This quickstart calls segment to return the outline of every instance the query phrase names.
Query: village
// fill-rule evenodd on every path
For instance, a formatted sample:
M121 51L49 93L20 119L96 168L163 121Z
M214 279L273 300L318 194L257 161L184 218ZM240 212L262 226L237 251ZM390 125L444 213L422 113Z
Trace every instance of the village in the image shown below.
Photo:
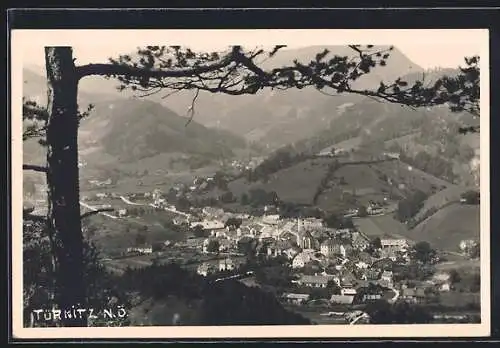
M111 267L124 263L128 265L136 258L139 264L146 265L155 260L179 262L201 275L219 281L236 278L249 286L273 288L274 284L262 284L255 273L258 269L258 262L249 267L249 259L258 258L262 266L274 260L287 269L290 275L280 287L279 298L284 305L299 311L319 304L327 321L334 322L336 315L331 308L337 308L341 313L359 313L350 316L348 322L360 324L368 320L364 312L358 310L367 304L382 300L392 303L403 302L417 304L436 305L449 294L454 292L456 272L436 269L444 260L442 255L431 250L425 251L429 255L417 256L414 241L388 233L384 236L372 238L363 232L364 228L356 223L358 213L355 209L346 212L343 217L354 224L332 227L321 218L309 217L288 218L281 216L277 207L269 204L263 207L263 213L256 216L250 214L230 212L218 207L191 207L182 211L167 201L167 195L156 189L151 192L127 195L97 194L97 199L104 200L110 197L121 200L128 208L121 208L108 217L126 219L137 207L172 213L172 225L186 235L183 241L168 240L151 242L143 241L126 249L120 258L106 262ZM385 206L374 202L366 208L368 216L375 216L390 212ZM478 245L473 241L462 241L460 246L464 256ZM191 186L184 185L185 189L192 191L207 183L207 180L195 180ZM99 208L107 208L110 204L102 204ZM436 318L442 318L443 314L436 314ZM341 322L345 322L345 314Z

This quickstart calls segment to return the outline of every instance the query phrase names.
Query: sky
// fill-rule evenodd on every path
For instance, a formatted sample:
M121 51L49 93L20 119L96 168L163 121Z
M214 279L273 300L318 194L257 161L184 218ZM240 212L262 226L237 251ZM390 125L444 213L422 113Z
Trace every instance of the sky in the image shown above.
M464 64L464 57L482 53L481 39L484 43L484 30L460 30L385 30L382 34L381 30L326 30L322 31L300 30L257 30L221 31L207 30L201 31L187 30L176 31L172 30L158 30L154 31L136 30L131 31L105 30L24 31L19 36L23 46L24 64L31 65L43 65L43 46L47 44L72 45L77 64L98 63L107 62L108 56L116 57L123 53L132 52L139 46L152 45L178 45L187 46L197 51L220 51L230 45L239 44L251 48L258 46L271 46L277 44L287 44L289 48L293 48L317 45L344 45L353 43L383 45L393 45L403 52L413 62L425 69L437 67L453 68Z

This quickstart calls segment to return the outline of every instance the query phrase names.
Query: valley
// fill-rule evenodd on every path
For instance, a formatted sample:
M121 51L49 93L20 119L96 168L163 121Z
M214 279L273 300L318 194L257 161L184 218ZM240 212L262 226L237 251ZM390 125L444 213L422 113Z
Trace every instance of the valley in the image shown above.
M80 202L82 214L104 207L114 210L91 215L83 220L84 237L96 245L104 268L121 278L130 293L142 292L133 311L134 323L157 325L169 321L176 311L184 313L188 325L196 325L200 311L217 311L217 304L230 292L246 294L258 303L268 303L280 320L288 321L287 312L303 315L289 320L355 324L364 317L363 311L381 299L392 304L417 304L429 310L434 321L444 320L441 315L458 311L474 317L479 312L479 268L480 214L478 173L479 135L461 136L457 127L471 119L462 113L451 113L448 108L439 107L414 109L353 95L327 96L311 89L281 93L272 90L246 97L201 94L195 109L199 110L190 122L183 115L193 96L180 93L164 99L159 96L144 98L114 91L109 82L90 78L82 82L79 105L95 104L90 117L81 121L79 132ZM358 84L368 87L403 76L411 80L425 71L396 50L391 68L379 69ZM46 187L44 175L24 172L24 206L43 216L46 211ZM25 97L43 101L44 78L25 68ZM23 143L23 162L43 165L47 149L31 138ZM315 47L280 53L273 64L279 65L292 57L307 59ZM186 281L177 287L170 285L172 273ZM342 311L341 319L324 313ZM441 71L434 71L429 78L434 79ZM455 271L463 277L451 279ZM329 47L336 52L345 52L337 47ZM158 268L165 271L156 279ZM199 297L213 299L204 303Z

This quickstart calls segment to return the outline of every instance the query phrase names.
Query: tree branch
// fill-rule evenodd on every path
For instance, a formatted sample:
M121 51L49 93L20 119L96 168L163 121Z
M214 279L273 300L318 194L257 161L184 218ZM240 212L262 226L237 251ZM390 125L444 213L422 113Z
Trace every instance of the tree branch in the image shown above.
M46 173L48 169L46 168L48 167L39 166L37 165L23 164L23 170L30 170L40 172L44 172Z
M196 100L198 97L200 90L201 89L197 89L194 97L193 98L191 105L188 110L189 111L187 112L191 114L185 126L187 127L190 124L194 117L195 111L195 104Z
M112 212L115 210L112 208L102 208L104 209L99 209L95 210L85 213L80 216L81 219L104 212Z
M80 78L93 75L109 76L122 75L140 78L154 78L158 79L174 77L175 78L192 76L220 69L225 67L231 63L231 54L219 62L207 65L187 68L166 70L154 69L147 70L143 68L116 64L88 64L83 66L77 67L77 73Z

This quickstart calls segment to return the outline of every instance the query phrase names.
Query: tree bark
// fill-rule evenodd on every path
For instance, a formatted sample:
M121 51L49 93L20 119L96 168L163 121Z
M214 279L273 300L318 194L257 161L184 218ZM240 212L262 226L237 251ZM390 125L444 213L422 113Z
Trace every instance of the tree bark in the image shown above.
M56 303L62 311L74 308L85 308L86 296L83 267L83 238L81 228L79 193L78 146L77 140L78 132L77 96L78 78L73 59L71 47L45 47L45 53L48 89L48 116L46 133L47 147L47 183L49 188L48 197L48 227L52 234L55 272L55 299ZM87 326L87 319L73 318L64 319L63 315L63 326Z

